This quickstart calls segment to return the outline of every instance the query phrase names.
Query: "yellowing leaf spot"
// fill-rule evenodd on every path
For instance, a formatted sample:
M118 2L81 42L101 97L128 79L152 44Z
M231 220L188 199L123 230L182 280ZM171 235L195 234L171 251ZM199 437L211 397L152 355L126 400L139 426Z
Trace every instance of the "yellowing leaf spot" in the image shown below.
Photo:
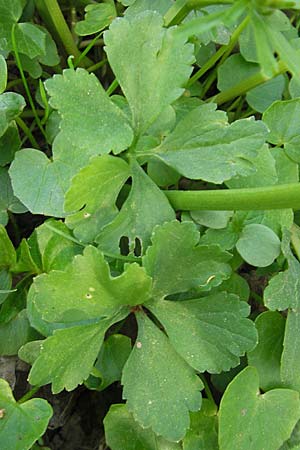
M88 292L85 296L86 299L91 299L92 297L93 296L89 293Z
M88 218L92 215L90 213L84 213L84 215L83 215L86 220Z
M139 340L136 344L136 346L139 350L142 346L142 344Z
M5 414L6 410L5 412L5 409L0 409L0 419L4 418Z

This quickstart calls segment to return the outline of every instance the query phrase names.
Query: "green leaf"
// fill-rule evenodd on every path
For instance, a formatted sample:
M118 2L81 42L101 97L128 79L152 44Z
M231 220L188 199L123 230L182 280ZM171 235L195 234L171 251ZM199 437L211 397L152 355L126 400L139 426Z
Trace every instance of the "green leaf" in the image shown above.
M263 16L260 14L253 8L251 16L251 20L250 25L252 28L256 45L256 51L257 59L261 67L261 71L266 77L271 78L275 75L278 70L278 64L275 58L274 53L274 48L272 40L268 31L268 25Z
M4 324L0 323L0 355L16 355L21 346L31 340L36 339L38 335L31 327L27 317L26 310L23 310L18 314L10 321Z
M270 130L268 137L268 141L279 146L283 146L286 153L290 158L296 162L300 162L300 154L299 150L300 136L300 126L297 119L300 112L300 99L297 98L292 100L274 102L265 112L263 116L263 120Z
M183 438L190 423L188 411L196 411L200 409L201 403L201 396L200 391L203 387L201 380L197 377L192 368L183 360L172 346L164 333L158 329L144 313L137 313L138 327L138 336L133 350L124 367L122 379L124 399L127 399L127 407L143 428L151 427L154 432L168 440L176 442Z
M123 404L115 404L111 406L104 420L106 443L110 446L111 450L180 450L181 448L180 444L169 442L162 438L157 436L151 429L145 429L139 425L139 423L135 421L132 415L128 410L127 406Z
M88 163L91 156L111 152L118 153L126 149L130 144L133 137L132 131L123 113L109 98L96 77L82 69L66 69L62 75L56 75L45 83L50 98L49 102L51 106L59 111L61 117L60 130L53 143L53 161L49 160L44 153L33 150L23 150L19 152L10 169L10 173L15 194L28 208L30 212L59 217L64 216L63 204L64 200L64 195L70 185L71 179L78 171ZM27 172L31 172L31 177L26 176ZM81 120L84 115L85 121Z
M144 133L164 109L182 95L184 86L191 73L191 65L194 59L192 45L186 43L185 39L177 35L174 28L167 29L163 28L163 18L156 11L146 11L132 17L115 20L111 25L109 31L105 31L104 38L109 62L116 77L128 101L132 114L133 125L136 135ZM130 72L125 67L131 67Z
M255 321L255 323L258 333L258 345L247 355L249 364L257 369L260 381L260 386L265 392L273 388L282 386L282 382L280 376L280 361L283 348L283 341L285 324L285 320L278 312L266 311L258 316Z
M57 217L61 217L64 215L63 206L64 196L69 186L71 176L77 171L69 165L65 164L59 160L52 161L48 159L44 153L40 151L32 149L27 149L17 152L14 160L10 167L9 172L11 178L13 190L15 194L28 209L33 213ZM30 177L27 176L30 172Z
M90 389L102 390L114 382L121 380L122 371L132 349L131 343L131 339L127 336L119 334L113 334L106 339L103 344L94 367L93 374L89 378L85 384Z
M0 138L0 166L5 166L12 161L17 150L19 150L21 142L20 139L18 129L14 120L8 126L5 132Z
M67 193L64 207L68 215L66 219L66 223L69 228L73 229L76 237L85 242L92 242L100 232L102 228L114 219L118 212L115 203L120 190L126 180L130 175L130 170L128 165L124 160L115 158L108 155L93 158L88 166L84 167L72 180L71 187Z
M244 278L237 273L233 272L230 278L222 282L222 284L217 287L213 290L213 292L217 291L218 292L226 291L228 293L237 295L242 301L247 302L248 302L250 295L250 288L245 278Z
M0 0L0 49L6 53L10 52L12 50L11 35L12 30L13 26L17 23L21 16L24 7L27 0L12 0L8 3L4 0Z
M41 345L41 351L34 363L29 374L29 380L30 384L39 386L52 383L52 391L55 395L64 389L71 391L88 378L104 338L105 333L111 325L124 317L119 314L118 316L87 325L80 325L65 329L55 330L52 336L48 337Z
M213 229L221 229L226 227L230 218L233 214L233 211L191 211L191 216L193 220L197 223Z
M125 6L129 5L129 8L126 9L125 14L127 18L133 17L145 11L155 11L159 13L164 16L174 3L174 0L138 0L140 1L132 0L123 0L122 2Z
M277 235L269 228L264 225L258 224L247 224L244 228L236 244L236 248L245 261L254 266L261 267L266 267L273 263L280 253L280 241Z
M86 6L85 9L86 14L84 20L76 23L75 27L75 31L77 35L83 36L90 35L98 32L102 30L108 26L116 16L116 11L115 7L113 3L102 3L100 4L91 4Z
M246 95L246 100L250 107L252 107L256 111L262 113L276 101L281 100L285 87L286 81L286 77L283 75L278 75L278 76L267 81L261 85L255 88L248 91Z
M251 450L278 449L283 442L289 438L294 427L300 416L299 393L288 389L275 389L259 396L259 378L256 369L252 367L248 367L233 379L227 388L222 398L220 407L219 420L219 440L220 450Z
M36 228L28 242L32 256L37 263L40 262L39 266L42 271L49 272L52 270L64 270L66 267L72 260L75 255L82 253L83 247L75 243L72 239L74 239L71 232L63 222L52 219L47 219L43 224ZM35 255L38 250L39 255ZM37 244L38 249L37 249L35 244Z
M119 213L110 224L106 225L97 237L96 241L104 252L119 253L119 247L120 239L125 236L129 241L129 250L133 252L137 238L140 242L141 250L143 253L149 244L153 229L157 225L171 220L175 218L175 214L166 197L161 191L139 166L134 160L131 164L132 187L129 195L122 207Z
M216 183L221 183L237 175L247 176L254 171L252 160L265 141L267 130L262 122L249 119L238 120L229 125L224 111L216 111L216 104L206 104L198 107L187 114L177 125L171 134L166 137L159 146L150 151L145 151L145 155L150 155L164 162L188 178L199 179Z
M5 301L9 294L10 293L6 291L10 291L12 284L12 278L10 273L7 269L4 269L0 270L0 290L2 293L0 292L0 305Z
M43 345L44 340L35 340L37 341L32 341L27 343L20 348L18 352L18 357L24 361L31 365L33 365L34 361L37 359L41 352Z
M7 67L6 62L4 57L0 54L0 94L1 94L5 91L7 83Z
M99 154L108 153L112 150L116 154L122 152L131 144L133 133L123 113L109 98L95 75L89 73L83 69L65 69L62 75L56 75L44 83L50 97L49 103L54 109L58 110L61 117L60 131L53 144L55 157L68 163L74 157L78 159L77 166L84 166L88 161L89 157ZM84 115L85 121L81 120Z
M13 120L14 119L19 116L25 106L25 102L24 98L20 95L12 92L7 92L0 95L0 137L4 134Z
M101 252L94 247L89 246L84 249L83 255L75 256L72 263L63 271L56 270L36 277L30 291L28 301L29 305L33 303L42 318L48 322L67 323L71 324L82 321L96 320L102 317L109 317L124 306L133 306L141 304L149 299L151 291L151 278L145 274L145 270L135 263L125 266L125 270L119 277L111 277L109 266Z
M257 154L255 158L251 159L251 161L255 169L255 173L253 173L247 176L238 176L226 182L226 185L232 189L239 188L249 188L254 187L269 186L274 185L278 183L278 177L276 167L276 162L267 144L265 144L259 149Z
M19 52L25 54L30 58L34 58L41 55L44 55L46 51L46 36L44 32L38 27L30 23L19 23L15 26L14 30L17 47Z
M218 82L217 87L221 92L229 89L233 87L242 81L246 78L253 76L259 72L259 65L246 61L241 54L237 53L237 54L232 55L225 60L225 62L218 67ZM233 78L232 73L235 73Z
M153 296L158 298L200 287L211 287L219 285L222 281L230 276L231 270L229 264L227 263L230 258L230 254L221 250L217 245L199 245L200 235L195 225L191 222L184 222L172 221L154 229L152 240L152 246L148 248L146 255L143 258L143 265L148 273L153 279ZM174 272L174 260L177 265L177 270Z
M218 427L217 410L216 405L209 400L203 399L201 410L199 412L191 413L190 415L191 419L191 423L190 428L187 433L183 441L183 450L216 450L218 447L218 434L217 425Z
M45 399L35 398L21 404L16 403L8 383L4 380L0 378L0 408L3 415L0 421L0 441L6 450L29 450L37 439L39 439L45 432L49 421L52 415L52 408Z
M149 307L164 327L171 343L179 354L196 370L200 372L218 373L222 371L226 371L239 364L240 358L245 352L253 349L257 342L257 334L253 322L245 318L249 315L249 307L245 302L241 302L238 297L223 292L196 299L181 301L161 301Z
M279 273L272 278L264 292L264 302L267 307L272 310L276 309L280 311L288 309L283 346L283 351L281 359L281 378L285 386L291 387L300 391L300 379L299 374L300 360L299 351L300 345L299 341L300 331L300 315L299 311L300 299L299 281L300 271L300 264L293 254L290 248L290 234L285 230L282 240L282 251L288 263L288 269Z
M300 450L300 421L298 421L289 439L281 446L279 450Z
M14 247L9 238L5 228L1 225L0 226L0 269L5 268L9 268L13 266L15 264L16 260L16 253Z
M7 168L0 167L0 211L7 213L8 210L14 213L22 213L27 211L27 210L14 195L13 192L10 179L8 173Z

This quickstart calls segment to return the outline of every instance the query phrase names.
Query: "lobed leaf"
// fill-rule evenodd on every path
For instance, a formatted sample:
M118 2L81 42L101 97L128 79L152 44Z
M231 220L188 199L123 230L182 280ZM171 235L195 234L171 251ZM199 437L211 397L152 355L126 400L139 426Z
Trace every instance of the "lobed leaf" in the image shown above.
M162 142L159 146L150 151L145 150L145 154L161 160L187 178L203 180L219 184L237 175L245 176L254 171L252 160L265 141L267 130L262 122L249 119L238 120L229 125L225 113L221 111L216 111L216 104L205 104L194 109L190 112L179 122L175 128Z
M84 20L76 23L75 28L75 32L80 36L84 36L93 34L98 32L102 30L108 26L116 16L116 10L114 4L110 3L102 3L100 4L90 4L85 7L85 12L86 12Z
M239 364L240 358L245 352L253 349L257 342L257 334L253 322L246 318L249 313L249 307L245 302L241 302L238 297L223 292L192 300L178 301L161 301L149 307L165 329L171 343L179 354L196 370L200 372L218 373L222 371L226 371Z
M217 410L216 405L211 401L207 399L203 399L201 410L190 414L191 420L191 425L183 441L183 450L216 450L218 447L218 434L217 425L218 427Z
M130 174L130 170L128 165L124 160L115 158L108 155L104 155L92 159L89 165L83 168L72 180L71 186L66 195L64 208L67 213L66 223L68 227L74 230L74 235L81 240L85 242L92 242L104 226L111 222L118 215L118 210L115 204L121 188Z
M101 249L105 252L119 253L119 245L122 237L127 237L129 241L129 249L132 253L136 244L136 240L139 240L142 254L149 244L152 232L154 228L157 224L162 224L175 218L175 213L164 194L146 174L140 166L133 160L130 165L132 180L132 186L128 197L124 203L120 211L113 221L104 227L97 237L96 241Z
M56 75L45 83L50 98L49 102L53 108L58 110L61 117L60 130L53 143L53 161L49 160L44 154L36 150L23 150L19 152L10 169L14 191L18 197L28 208L31 212L58 217L64 216L63 202L65 194L70 185L71 179L78 171L88 163L91 156L110 152L119 153L129 146L133 137L133 133L123 113L109 98L96 77L82 69L65 69L62 75ZM31 177L26 177L27 172L31 172Z
M164 109L182 95L184 85L187 81L192 70L191 65L194 59L193 54L193 45L186 43L186 39L176 34L176 28L163 29L163 17L155 11L145 11L139 14L117 19L112 23L109 30L104 33L105 47L110 65L128 101L131 110L133 126L136 135L143 134L155 120Z
M82 255L75 256L72 263L63 271L52 271L48 274L43 274L35 278L30 290L28 301L29 306L33 305L38 310L41 317L48 322L67 323L71 324L75 322L96 320L103 317L109 317L124 306L133 306L141 304L150 298L151 280L146 274L145 270L135 263L128 265L120 276L116 277L111 276L108 264L99 250L91 246L87 246Z
M155 435L155 433L150 429L145 429L139 425L139 423L135 421L132 415L128 410L127 406L123 404L115 404L111 406L104 420L105 433L106 437L106 441L112 450L180 450L181 448L180 444L169 442L162 438Z
M52 382L52 391L55 395L64 389L71 391L88 378L100 348L103 342L105 333L112 324L125 317L119 314L118 317L111 318L86 325L80 325L64 329L55 330L53 334L41 343L41 350L37 358L34 362L29 375L29 382L33 385L41 386Z
M259 379L257 371L254 367L247 367L234 378L227 388L221 400L219 418L219 442L220 450L251 450L278 449L289 437L300 416L299 401L299 393L288 389L276 389L269 391L263 395L259 395Z
M20 404L16 402L7 381L0 379L0 407L1 411L0 430L0 435L1 445L7 450L29 450L37 439L39 439L45 432L49 421L52 415L52 408L45 399L35 398Z
M173 294L189 290L193 288L216 286L230 276L231 269L228 263L230 258L230 254L221 250L219 246L215 245L199 245L200 235L195 225L190 222L183 222L173 221L155 228L152 237L152 246L148 248L146 255L143 258L143 265L148 273L153 279L153 296L156 298L161 298L167 295ZM176 261L177 269L174 271L174 261Z
M285 319L279 313L271 311L265 311L256 318L255 323L258 334L258 345L251 351L247 355L249 365L253 366L257 369L260 381L260 386L265 392L276 387L281 387L283 384L281 380L280 371L281 356L283 349L283 342L285 323Z
M137 313L138 329L138 336L133 350L123 369L122 384L124 385L123 396L127 401L128 410L133 413L134 418L145 428L151 427L154 432L168 440L176 442L183 438L190 423L188 412L200 410L201 402L201 396L200 391L203 387L201 380L197 377L193 370L179 355L173 347L164 333L157 328L154 324L143 312Z
M283 146L286 153L293 161L300 162L299 144L300 142L300 127L297 119L300 109L300 102L299 98L290 100L274 102L265 112L263 116L263 120L270 129L268 139L270 143L275 144L279 146Z

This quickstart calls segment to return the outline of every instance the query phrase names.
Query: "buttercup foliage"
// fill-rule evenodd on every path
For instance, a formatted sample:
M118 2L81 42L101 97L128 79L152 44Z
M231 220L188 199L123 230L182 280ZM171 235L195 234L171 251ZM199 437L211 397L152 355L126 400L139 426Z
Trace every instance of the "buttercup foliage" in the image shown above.
M21 393L0 366L0 447L6 450L35 450L55 446L47 427L53 412L50 405L55 394L65 395L79 388L91 394L111 393L118 400L105 403L104 434L95 445L84 430L82 447L116 450L280 450L299 448L300 398L300 329L299 312L300 238L299 129L300 81L299 46L300 2L285 0L240 0L236 1L170 0L90 1L24 0L0 1L0 355L7 364L12 355L26 363L28 383Z

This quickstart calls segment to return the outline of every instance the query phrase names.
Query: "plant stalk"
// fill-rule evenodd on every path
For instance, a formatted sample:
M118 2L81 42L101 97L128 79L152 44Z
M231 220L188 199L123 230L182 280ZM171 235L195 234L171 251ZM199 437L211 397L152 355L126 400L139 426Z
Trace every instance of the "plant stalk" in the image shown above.
M214 96L207 99L206 102L214 102L219 105L231 100L234 98L244 94L248 91L283 73L287 71L286 65L282 61L278 61L278 72L274 73L273 77L268 77L259 72L247 78L236 85Z
M195 9L200 9L212 5L229 4L233 4L234 0L177 0L175 4L169 9L165 15L164 20L166 26L170 26L175 25L182 22L189 12Z
M40 15L51 33L52 34L57 37L62 44L68 56L69 55L73 55L77 60L81 60L81 54L76 45L74 41L73 36L64 17L57 0L35 0L36 7ZM81 62L83 66L90 65L93 63L90 59L85 56Z
M201 210L243 210L247 211L252 210L263 210L284 209L291 208L295 210L300 210L300 183L292 183L267 187L236 189L223 189L195 191L163 191L174 208L177 210L186 210L190 211Z

